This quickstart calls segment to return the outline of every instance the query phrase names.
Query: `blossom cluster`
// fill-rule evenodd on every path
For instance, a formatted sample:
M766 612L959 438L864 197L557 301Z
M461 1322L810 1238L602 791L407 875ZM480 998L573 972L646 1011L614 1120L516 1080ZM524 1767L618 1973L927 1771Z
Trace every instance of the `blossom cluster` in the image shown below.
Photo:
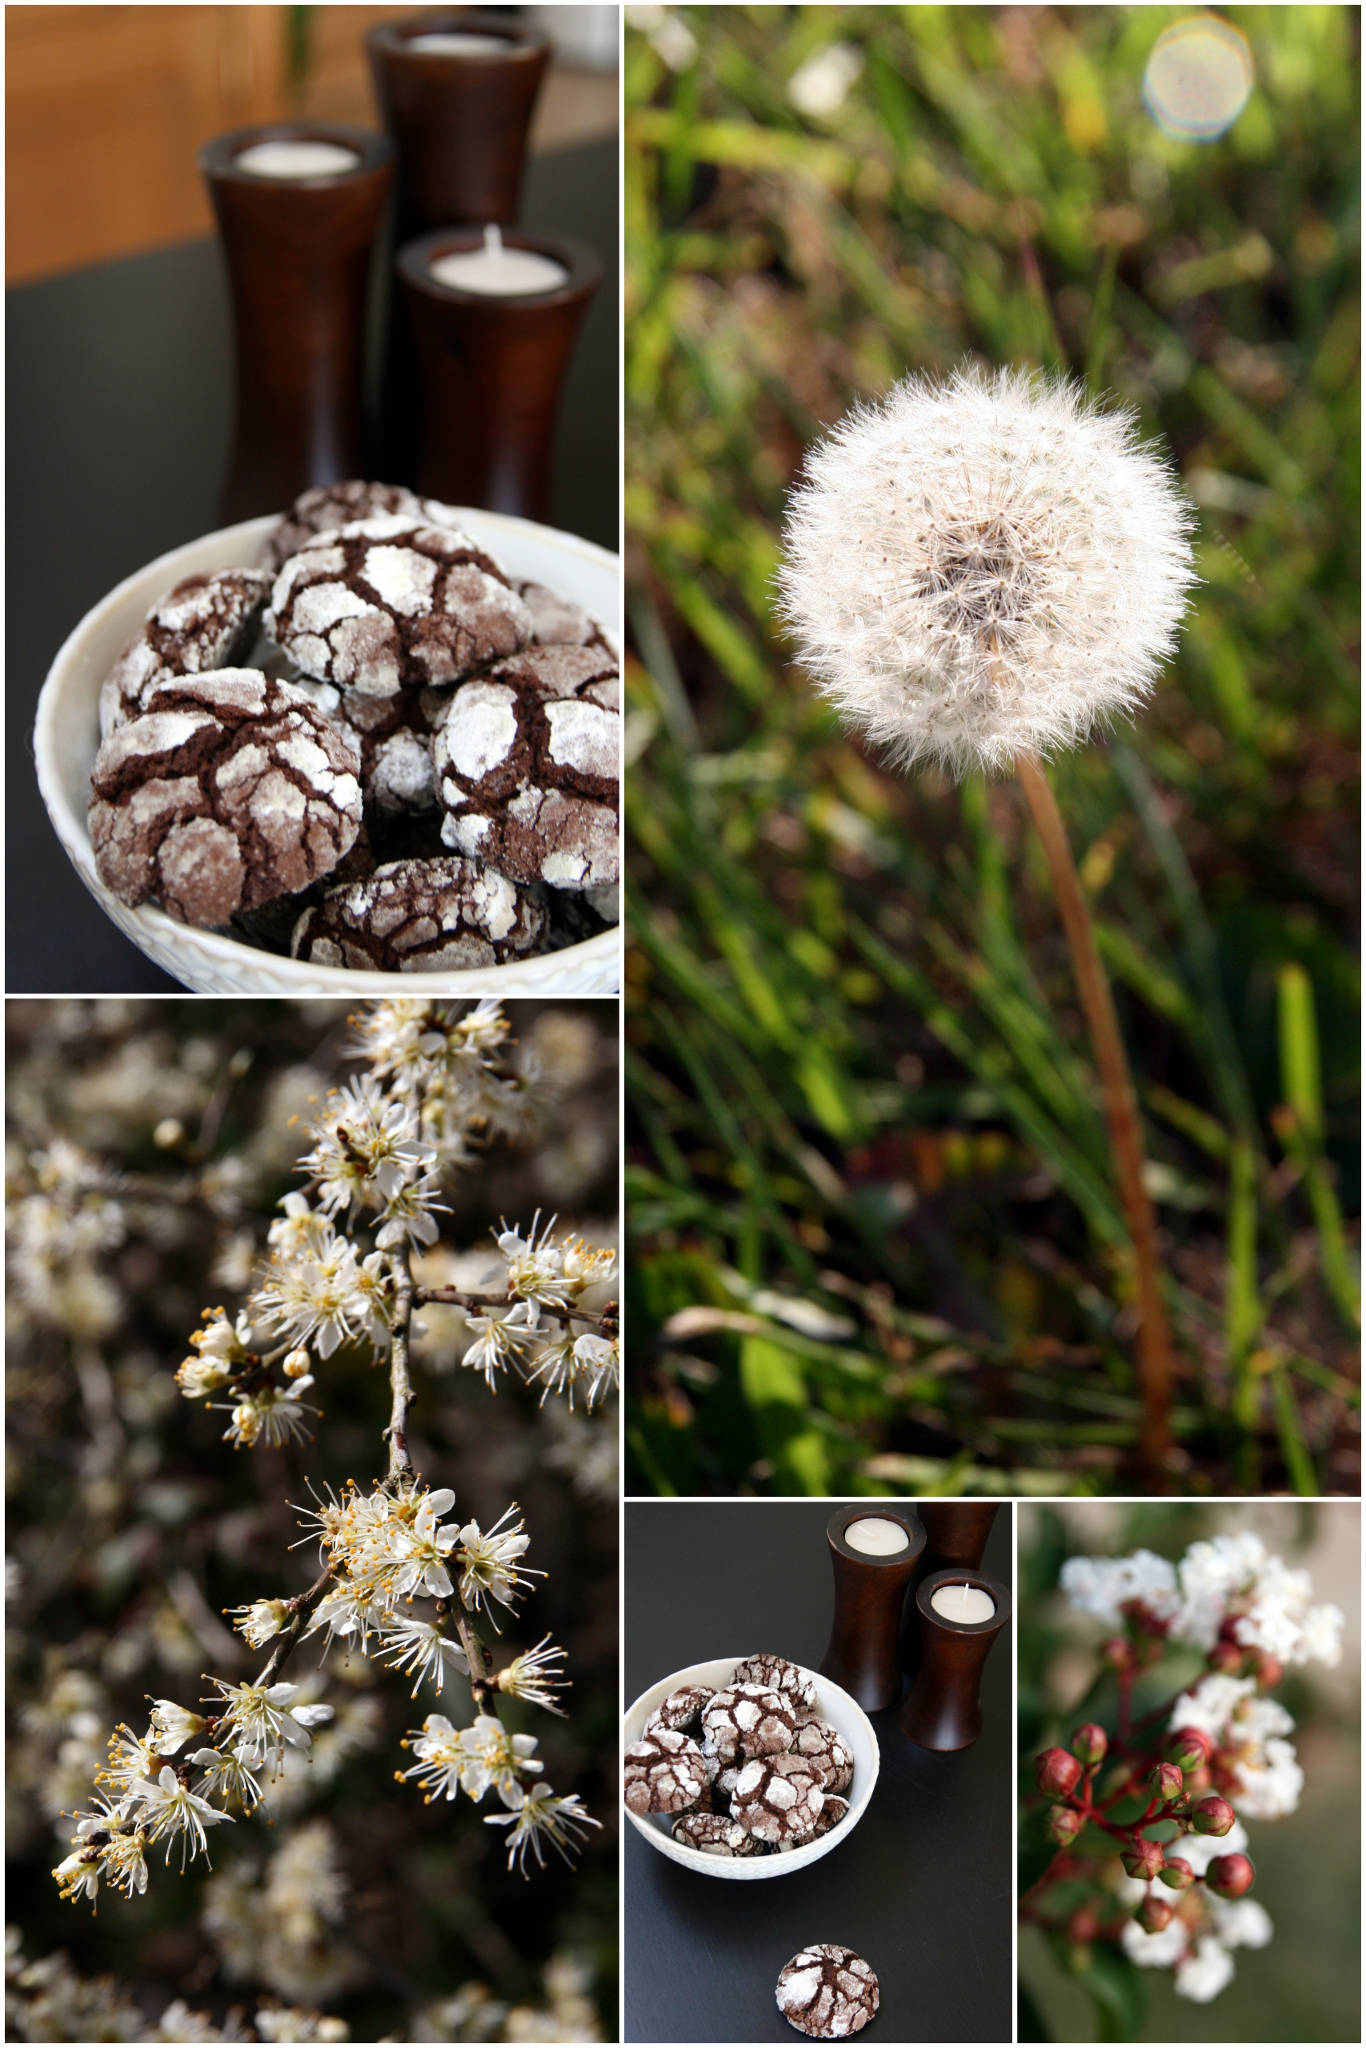
M1275 1819L1296 1810L1304 1775L1291 1742L1292 1716L1270 1693L1288 1666L1339 1662L1344 1616L1334 1605L1314 1605L1311 1577L1272 1555L1255 1531L1243 1531L1193 1543L1176 1564L1146 1549L1121 1558L1078 1556L1064 1562L1059 1583L1069 1603L1111 1632L1102 1654L1117 1678L1120 1703L1116 1738L1095 1723L1076 1729L1069 1749L1047 1749L1035 1760L1038 1789L1050 1801L1045 1828L1057 1851L1049 1868L1027 1896L1023 1911L1083 1952L1095 1939L1113 1939L1136 1966L1172 1969L1177 1994L1200 2003L1219 1995L1234 1975L1234 1951L1266 1946L1274 1929L1264 1907L1247 1896L1255 1877L1244 1820ZM1133 1725L1132 1692L1137 1679L1175 1649L1199 1651L1205 1667L1197 1679ZM1082 1903L1051 1909L1058 1887L1087 1882L1091 1895Z
M94 1798L90 1813L76 1812L72 1852L52 1871L64 1899L96 1898L101 1880L131 1896L148 1888L147 1853L153 1845L165 1842L165 1864L178 1842L181 1868L202 1853L208 1863L207 1828L235 1819L228 1806L250 1812L262 1799L260 1779L280 1772L286 1746L308 1749L312 1727L332 1717L330 1704L294 1704L299 1687L285 1682L235 1684L214 1678L215 1697L201 1701L212 1710L204 1716L167 1699L154 1700L148 1729L140 1737L122 1723L109 1739L107 1763L95 1776L107 1790Z
M539 1211L526 1235L505 1225L495 1238L506 1273L506 1293L513 1306L505 1313L470 1314L467 1320L472 1339L461 1363L482 1373L491 1392L496 1390L498 1373L515 1367L529 1383L541 1382L542 1402L551 1394L567 1393L570 1409L579 1391L590 1414L606 1392L618 1386L620 1373L619 1339L614 1329L574 1330L585 1294L610 1282L615 1273L615 1254L609 1249L591 1247L578 1237L555 1241L555 1217L539 1230Z

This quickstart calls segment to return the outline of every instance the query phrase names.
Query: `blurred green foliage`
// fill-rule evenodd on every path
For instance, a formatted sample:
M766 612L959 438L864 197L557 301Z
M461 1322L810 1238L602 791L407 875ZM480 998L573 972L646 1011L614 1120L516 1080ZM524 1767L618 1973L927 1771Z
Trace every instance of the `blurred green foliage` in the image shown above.
M1204 144L1164 136L1141 99L1146 56L1176 8L672 8L627 30L626 107L630 916L629 970L631 1485L645 1491L1103 1491L1128 1480L1136 1423L1128 1258L1098 1097L1053 904L1013 786L894 778L846 741L789 658L771 611L783 500L806 446L859 397L964 356L1067 368L1131 404L1170 445L1200 512L1197 601L1178 656L1140 727L1057 763L1055 774L1137 1072L1182 1362L1174 1478L1185 1489L1356 1489L1358 673L1358 198L1355 9L1230 9L1250 45L1257 84L1228 134ZM789 82L831 44L848 46L858 76L828 113L799 113Z

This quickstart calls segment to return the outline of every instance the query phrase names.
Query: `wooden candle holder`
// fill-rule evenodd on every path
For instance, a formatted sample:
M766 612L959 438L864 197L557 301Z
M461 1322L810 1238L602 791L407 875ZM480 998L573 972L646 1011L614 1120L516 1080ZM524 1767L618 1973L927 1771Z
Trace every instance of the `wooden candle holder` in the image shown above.
M835 1586L835 1606L830 1639L819 1668L870 1713L892 1706L900 1694L902 1680L897 1658L897 1638L903 1599L925 1544L924 1531L914 1510L869 1501L837 1509L826 1526ZM860 1552L846 1541L845 1532L851 1523L871 1518L895 1521L906 1530L906 1548L886 1556Z
M397 236L400 243L431 229L454 224L509 224L517 219L529 124L551 51L547 39L501 16L458 7L387 23L369 30L366 41L381 116L397 150ZM411 48L415 37L450 31L493 37L507 45L505 54L468 55Z
M986 1543L1000 1506L999 1502L953 1501L918 1501L917 1510L926 1533L925 1565L928 1571L952 1565L974 1570L980 1567Z
M919 1623L919 1655L917 1671L898 1718L901 1729L917 1746L934 1751L955 1751L971 1745L981 1732L982 1720L979 1692L982 1672L991 1647L1010 1619L1011 1603L1008 1589L978 1570L957 1566L925 1576L915 1592ZM995 1611L991 1619L977 1623L956 1622L938 1613L931 1604L935 1592L944 1586L965 1584L982 1590L993 1600Z
M420 238L399 251L397 269L416 334L421 371L422 409L415 482L422 494L546 522L549 513L553 430L558 399L574 340L588 303L601 280L601 264L592 249L573 238L514 231L503 235L506 248L531 251L554 259L568 271L567 283L525 298L491 296L437 282L430 264L448 254L482 247L482 230L449 228Z
M282 508L306 487L367 473L363 386L366 299L372 253L392 176L393 148L385 136L349 127L300 121L270 123L236 130L209 141L197 158L210 192L227 265L234 324L236 379L236 434L224 496L224 514L230 522ZM264 177L235 169L235 158L257 143L290 140L332 142L356 153L357 166L328 175L295 179Z

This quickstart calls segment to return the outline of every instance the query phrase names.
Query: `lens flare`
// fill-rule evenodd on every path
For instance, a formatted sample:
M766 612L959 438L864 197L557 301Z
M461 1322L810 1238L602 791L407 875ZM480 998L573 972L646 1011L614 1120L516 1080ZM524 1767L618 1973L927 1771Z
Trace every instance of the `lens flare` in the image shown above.
M1254 67L1248 40L1233 24L1219 17L1203 13L1176 24L1162 33L1154 45L1145 71L1143 97L1151 116L1165 134L1184 141L1211 141L1225 133L1245 107L1254 83Z

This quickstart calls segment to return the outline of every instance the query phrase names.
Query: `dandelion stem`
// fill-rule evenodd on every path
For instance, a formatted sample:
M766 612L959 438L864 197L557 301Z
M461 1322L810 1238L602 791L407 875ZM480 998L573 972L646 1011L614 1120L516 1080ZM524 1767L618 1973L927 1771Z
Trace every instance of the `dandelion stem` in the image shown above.
M1137 1335L1138 1373L1143 1409L1140 1457L1153 1483L1164 1481L1169 1450L1173 1368L1171 1335L1161 1292L1156 1220L1144 1179L1145 1151L1133 1084L1107 978L1098 953L1088 908L1053 791L1035 755L1023 752L1016 756L1016 772L1048 861L1100 1075L1119 1188L1133 1246L1140 1318Z

